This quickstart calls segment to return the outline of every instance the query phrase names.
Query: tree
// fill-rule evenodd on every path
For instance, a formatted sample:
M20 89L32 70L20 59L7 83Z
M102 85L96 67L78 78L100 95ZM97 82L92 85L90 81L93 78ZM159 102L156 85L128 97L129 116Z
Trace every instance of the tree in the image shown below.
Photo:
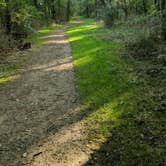
M9 34L11 33L11 14L9 8L9 6L10 0L5 0L6 4L5 17L5 23L6 33Z
M68 0L67 2L67 6L66 17L66 21L69 21L70 20L71 12L71 0Z

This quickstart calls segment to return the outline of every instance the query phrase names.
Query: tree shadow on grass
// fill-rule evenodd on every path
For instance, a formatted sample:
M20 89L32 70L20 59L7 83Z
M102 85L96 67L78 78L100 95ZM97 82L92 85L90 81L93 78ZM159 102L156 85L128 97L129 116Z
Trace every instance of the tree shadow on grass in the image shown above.
M164 147L165 143L164 132L164 121L159 120L155 118L150 119L151 117L144 119L140 120L141 114L139 113L134 113L130 112L133 117L127 116L121 117L121 121L122 121L120 125L110 130L111 136L107 138L107 141L103 143L99 149L91 155L91 157L87 163L83 166L91 166L89 165L98 166L135 166L160 166L164 165L165 161L165 156ZM155 127L156 131L152 131Z
M86 84L80 83L82 87L87 86L87 92L82 92L86 103L86 101L90 102L91 110L94 110L93 105L94 107L97 105L96 109L99 110L98 113L93 112L94 116L98 116L97 122L101 123L102 128L105 126L111 129L109 131L111 135L107 140L98 150L91 155L91 159L84 165L87 166L93 165L96 166L112 166L116 165L120 166L133 165L149 166L158 165L156 166L164 165L165 161L164 148L165 141L164 131L165 121L162 117L162 112L158 113L153 110L155 109L148 105L144 107L144 96L138 91L140 87L131 83L125 76L121 70L116 68L117 71L111 70L109 77L105 75L97 77L96 81L95 83L95 79L89 81L89 84L85 83ZM102 119L104 112L108 117L104 120ZM116 120L114 122L114 115L118 115ZM93 76L96 77L97 73L92 73ZM106 109L103 113L101 108ZM116 102L118 105L110 104ZM82 69L89 67L82 66ZM86 93L90 95L88 97ZM114 110L112 114L112 110Z

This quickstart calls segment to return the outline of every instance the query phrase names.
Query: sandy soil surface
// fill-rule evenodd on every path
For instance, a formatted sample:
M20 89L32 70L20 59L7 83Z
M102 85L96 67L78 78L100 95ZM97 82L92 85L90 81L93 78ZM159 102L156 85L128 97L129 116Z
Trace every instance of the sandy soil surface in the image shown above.
M79 108L79 98L75 88L75 83L76 79L74 75L71 52L71 48L65 32L67 27L64 27L48 35L45 39L44 46L39 49L32 57L29 61L24 71L13 82L9 84L7 88L0 90L0 166L20 166L24 165L35 166L79 166L84 164L88 159L91 152L87 141L86 140L86 128L82 119L84 115L81 112Z

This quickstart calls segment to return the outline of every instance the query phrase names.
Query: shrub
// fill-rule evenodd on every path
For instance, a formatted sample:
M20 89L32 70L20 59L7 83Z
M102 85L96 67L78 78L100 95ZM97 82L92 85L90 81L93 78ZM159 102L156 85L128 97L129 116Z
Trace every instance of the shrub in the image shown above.
M166 54L162 54L158 56L158 59L159 63L163 63L161 64L166 65Z
M155 54L157 50L157 45L155 40L154 42L154 39L149 36L150 37L148 37L142 35L138 36L135 40L131 40L127 42L126 41L125 48L126 50L129 55L136 58L146 58L151 56L155 56L153 55Z
M12 39L12 37L5 34L1 32L0 33L0 64L5 63L6 61L6 57L8 57L13 50L15 47L16 49L16 44L17 44L15 40Z
M146 16L138 17L131 21L129 25L131 25L132 26L134 30L133 29L132 35L130 35L126 41L125 45L126 53L135 58L146 58L155 56L159 53L159 47L161 43L161 14L157 12L156 13ZM132 25L133 23L133 27Z
M111 13L107 12L104 17L104 22L107 27L110 27L114 25L114 18Z

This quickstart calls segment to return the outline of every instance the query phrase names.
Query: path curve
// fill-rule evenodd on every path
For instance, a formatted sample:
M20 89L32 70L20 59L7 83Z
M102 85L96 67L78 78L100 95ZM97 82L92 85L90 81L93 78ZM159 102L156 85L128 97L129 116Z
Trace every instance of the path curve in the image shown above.
M7 90L0 90L0 165L5 166L25 165L36 166L75 166L83 165L88 159L90 152L87 145L85 126L81 120L83 116L79 108L78 94L76 93L75 86L75 78L73 68L70 44L65 33L67 27L63 27L48 35L45 39L44 46L32 57L23 73L13 82L9 86Z

